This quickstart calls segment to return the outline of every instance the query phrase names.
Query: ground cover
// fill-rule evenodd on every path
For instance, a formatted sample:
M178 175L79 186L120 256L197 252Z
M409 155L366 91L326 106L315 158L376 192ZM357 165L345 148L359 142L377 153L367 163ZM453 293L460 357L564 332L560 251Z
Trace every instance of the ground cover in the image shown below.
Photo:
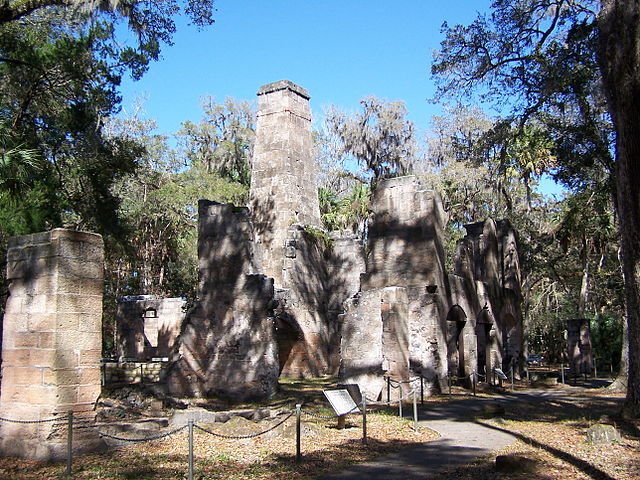
M560 396L544 401L507 404L503 418L475 418L479 423L517 435L516 443L468 465L441 474L436 480L455 478L461 480L494 480L517 479L566 480L598 479L605 480L634 480L640 478L640 422L618 417L623 399L620 393L603 389L586 389L573 387L557 386L546 390ZM535 473L525 472L500 473L495 471L495 457L502 454L520 455L536 460L538 466ZM623 434L622 441L608 445L595 445L586 441L586 429L601 420L616 426Z
M322 473L340 470L354 463L369 461L383 455L438 438L437 434L427 429L414 433L412 421L398 418L396 410L374 406L367 416L368 444L362 444L362 417L349 415L344 430L336 429L336 419L326 420L306 415L302 415L302 462L295 462L295 415L270 433L253 438L233 440L216 437L196 429L194 433L195 479L264 480L280 479L297 480L311 479ZM188 445L187 431L183 431L166 439L125 446L107 453L80 456L74 459L74 479L183 479L187 471ZM267 403L235 405L234 408L269 407L289 412L296 403L303 403L303 410L325 416L333 415L321 390L335 386L335 379L326 378L310 380L283 380L279 395ZM44 463L9 457L0 457L0 477L15 480L64 478L65 463ZM251 435L262 431L282 420L288 414L284 413L277 418L257 423L237 416L224 424L202 424L209 431L229 435ZM227 406L226 402L215 400L193 402L198 406L218 409Z

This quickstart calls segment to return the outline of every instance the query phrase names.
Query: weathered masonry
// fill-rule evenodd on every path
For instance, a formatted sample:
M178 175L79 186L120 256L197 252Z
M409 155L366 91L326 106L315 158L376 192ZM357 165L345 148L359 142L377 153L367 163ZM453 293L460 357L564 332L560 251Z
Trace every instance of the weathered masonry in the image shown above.
M100 372L104 258L102 238L98 235L61 229L48 232L9 239L7 277L11 281L10 292L3 321L2 380L0 398L0 417L31 421L60 417L60 422L30 423L0 422L0 451L4 454L41 459L64 458L66 454L66 415L70 410L79 416L91 415L101 390ZM87 431L77 435L76 450L92 450L100 447L102 443L98 436Z
M200 201L199 234L200 303L185 325L168 385L175 395L223 395L238 399L267 396L276 391L278 376L307 377L338 373L345 381L358 382L372 398L380 394L385 375L400 381L423 375L432 391L441 389L448 375L462 378L466 384L474 373L491 378L493 369L520 365L522 346L520 275L516 235L507 223L490 220L466 226L467 234L457 247L452 273L445 270L444 233L446 218L438 192L425 190L415 176L388 179L379 183L372 201L367 249L354 235L321 230L316 184L316 168L312 156L311 120L308 91L287 80L263 86L258 93L259 107L249 208Z
M198 206L198 303L183 320L183 300L134 297L120 302L119 359L140 362L168 358L160 377L168 393L181 397L223 396L235 400L270 397L278 390L278 377L310 377L339 374L344 382L357 382L371 399L381 396L385 375L400 381L422 376L430 391L440 391L450 374L466 384L475 373L491 382L494 368L522 367L521 283L517 236L508 223L490 220L465 226L467 232L449 263L444 255L446 214L438 193L424 188L414 175L380 181L372 197L367 243L347 232L325 232L320 224L308 91L286 80L263 86L258 93L259 107L249 206L236 206L201 200ZM103 246L100 235L57 229L49 232L10 239L7 270L11 286L4 320L0 417L29 420L63 417L69 409L88 417L100 393ZM21 424L1 422L0 446L1 452L47 459L61 456L60 422ZM86 439L76 443L86 449L100 447L100 441L86 433ZM141 366L139 380L146 376Z

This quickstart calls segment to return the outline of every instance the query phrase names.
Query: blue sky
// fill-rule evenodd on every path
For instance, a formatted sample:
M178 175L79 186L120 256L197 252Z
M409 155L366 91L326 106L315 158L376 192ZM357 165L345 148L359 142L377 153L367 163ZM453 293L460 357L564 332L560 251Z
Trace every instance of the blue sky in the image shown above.
M216 0L216 24L201 31L183 21L178 23L174 46L164 48L162 60L151 65L149 72L138 83L127 79L122 84L123 102L126 112L136 101L143 100L145 117L155 119L160 133L170 135L178 131L185 120L197 121L202 117L200 104L203 96L212 94L219 102L229 97L251 101L261 85L287 78L310 91L313 116L318 121L327 105L336 105L347 111L358 110L358 100L370 94L390 101L401 100L406 104L410 118L422 133L428 129L432 115L440 113L440 106L428 103L435 90L429 73L432 52L438 48L442 39L441 26L445 20L451 25L470 23L479 12L487 11L490 1L376 0ZM543 189L551 193L559 190L548 180Z
M486 9L489 1L468 1L448 2L425 0L399 0L394 2L373 0L217 0L216 25L201 31L184 23L179 23L174 46L165 47L162 60L154 64L140 82L125 81L123 85L124 107L130 106L136 98L143 98L147 116L157 120L160 132L169 134L178 130L181 122L201 118L200 99L205 95L213 95L220 101L227 97L253 100L260 85L287 78L310 91L313 113L319 118L324 107L334 104L349 110L357 109L359 100L369 94L389 100L401 100L406 103L410 117L420 129L426 129L431 115L440 110L427 102L434 92L429 72L431 52L439 47L441 23L467 23L474 19L477 11Z

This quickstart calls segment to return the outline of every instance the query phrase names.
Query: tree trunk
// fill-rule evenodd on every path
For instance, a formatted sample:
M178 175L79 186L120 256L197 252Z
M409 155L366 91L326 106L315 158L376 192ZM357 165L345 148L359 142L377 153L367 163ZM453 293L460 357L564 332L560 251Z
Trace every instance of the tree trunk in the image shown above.
M620 233L629 344L628 357L628 379L625 412L629 416L640 417L640 0L601 0L602 7L598 21L600 38L599 62L603 77L604 88L616 131L616 168L617 206Z
M627 387L628 373L628 358L629 352L628 329L628 324L625 319L623 326L623 330L622 349L620 363L617 377L608 388L610 390L615 390L626 391Z

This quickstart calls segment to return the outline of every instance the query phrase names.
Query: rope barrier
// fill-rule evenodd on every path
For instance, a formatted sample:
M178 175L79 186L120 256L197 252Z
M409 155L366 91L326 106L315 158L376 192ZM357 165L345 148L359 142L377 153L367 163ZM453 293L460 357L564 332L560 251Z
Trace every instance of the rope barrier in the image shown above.
M295 413L295 411L291 411L288 416L278 423L261 432L253 434L243 435L230 435L220 434L206 429L195 424L193 426L195 428L213 436L228 439L245 439L258 437L271 431L283 424L292 417Z
M11 419L0 417L0 421L3 421L11 423L24 424L32 424L45 423L59 421L65 421L65 417L58 417L39 420L23 420Z
M149 437L136 439L132 438L120 437L102 432L98 430L94 427L90 427L97 433L101 436L115 440L128 442L132 442L136 443L156 440L170 436L175 434L187 428L187 424L168 432Z

